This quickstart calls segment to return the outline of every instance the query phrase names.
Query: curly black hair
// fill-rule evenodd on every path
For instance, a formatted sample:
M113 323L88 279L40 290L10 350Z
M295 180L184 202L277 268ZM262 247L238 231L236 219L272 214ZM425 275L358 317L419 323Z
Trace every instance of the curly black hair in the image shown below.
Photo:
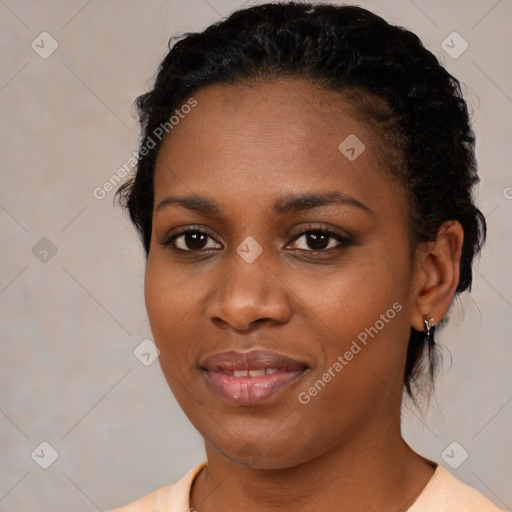
M121 186L116 195L127 210L141 238L147 258L150 247L154 193L154 170L161 139L153 136L163 126L168 126L171 115L197 90L211 84L230 84L262 81L285 77L305 80L341 94L343 99L354 104L360 117L374 130L387 171L404 186L408 196L411 246L413 250L419 243L435 240L444 221L457 220L463 226L464 236L457 293L470 289L472 281L472 264L486 238L486 220L473 202L472 187L478 182L474 135L459 81L446 70L415 34L401 27L392 25L373 13L360 7L290 2L264 4L239 10L201 32L184 34L176 39L159 68L152 90L138 97L136 101L142 132L136 175ZM424 333L411 328L404 378L404 387L414 402L419 378L426 363L432 385L437 357L433 335L428 341Z

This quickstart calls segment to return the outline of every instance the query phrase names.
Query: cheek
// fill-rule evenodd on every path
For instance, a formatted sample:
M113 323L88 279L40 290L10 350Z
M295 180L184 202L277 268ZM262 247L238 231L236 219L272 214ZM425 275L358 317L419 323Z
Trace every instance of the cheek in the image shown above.
M323 353L321 363L308 381L329 381L330 392L324 394L323 400L336 400L337 394L342 393L345 400L352 401L351 392L357 388L357 395L364 390L367 397L380 394L374 389L387 380L400 387L401 371L405 358L407 343L409 338L408 269L405 260L397 255L395 265L363 258L348 268L334 271L324 279L318 280L310 276L304 277L293 289L306 316L316 324L318 347Z
M330 410L330 421L324 425L325 442L336 437L338 432L347 432L354 428L361 428L369 418L384 415L389 408L400 403L404 364L409 330L405 305L395 296L390 287L378 288L372 292L367 289L350 286L347 282L340 281L325 289L321 301L315 295L320 292L316 287L307 295L309 302L305 305L312 308L310 318L315 318L320 328L317 333L318 354L322 353L321 362L311 373L299 391L301 395L297 398L308 418L321 417Z
M199 276L194 276L190 271L184 272L179 265L171 265L165 253L158 251L152 252L150 251L146 267L144 289L146 306L150 322L159 333L165 328L170 329L174 324L177 328L181 320L185 318L193 309L197 311L199 300L203 299L209 287L207 280L209 274L203 273Z
M340 335L341 340L356 336L364 329L371 326L397 302L403 303L406 299L407 281L402 274L402 270L394 270L380 262L373 261L369 258L361 257L359 261L353 262L345 268L337 268L328 274L324 272L322 276L303 274L300 279L291 275L287 281L297 297L304 306L305 314L310 311L309 317L317 319L319 324L331 329L333 334ZM397 267L403 268L398 262ZM396 311L390 311L391 316Z
M194 298L194 287L186 282L159 257L152 255L151 250L147 262L144 286L145 301L151 330L156 344L160 350L160 361L168 367L178 367L177 361L186 360L187 353L193 345L190 339L195 332L187 323L189 315L197 302ZM185 327L189 331L184 333Z
M146 307L152 332L155 337L155 342L159 345L162 332L165 332L166 326L175 314L176 310L173 303L175 296L173 292L173 283L162 267L150 252L147 262L144 285L144 291Z

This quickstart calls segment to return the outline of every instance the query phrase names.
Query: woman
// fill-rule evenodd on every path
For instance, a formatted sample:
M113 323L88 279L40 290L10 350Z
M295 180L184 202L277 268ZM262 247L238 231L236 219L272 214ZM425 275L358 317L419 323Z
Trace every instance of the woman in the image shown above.
M400 434L400 419L403 391L414 400L428 392L436 362L435 326L443 320L455 295L471 287L473 261L485 238L485 220L472 201L472 189L477 180L473 133L458 81L447 72L413 34L359 7L285 3L262 5L235 12L228 19L178 41L161 64L153 90L137 99L143 131L136 177L118 191L141 237L147 257L144 297L164 376L181 407L205 440L207 461L192 469L179 481L117 511L246 511L295 510L483 512L499 510L488 499L409 447Z

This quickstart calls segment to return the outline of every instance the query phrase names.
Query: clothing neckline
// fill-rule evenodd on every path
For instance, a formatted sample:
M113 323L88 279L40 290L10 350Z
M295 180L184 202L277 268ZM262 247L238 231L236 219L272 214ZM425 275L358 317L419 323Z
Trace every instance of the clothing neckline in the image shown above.
M407 512L411 511L414 506L418 503L420 499L429 488L433 485L433 481L444 471L444 468L435 462L429 459L422 457L426 462L435 468L434 472L423 488L419 492L415 497L413 502L407 508L398 512ZM208 462L207 460L202 462L194 468L192 468L187 491L188 499L188 506L187 510L190 510L191 504L191 493L192 487L197 478L202 470L207 466Z

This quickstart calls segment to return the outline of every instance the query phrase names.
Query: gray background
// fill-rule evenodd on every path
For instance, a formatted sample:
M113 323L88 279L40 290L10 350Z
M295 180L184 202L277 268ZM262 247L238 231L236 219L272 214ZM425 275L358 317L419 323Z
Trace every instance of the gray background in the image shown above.
M139 242L124 213L112 205L113 192L101 201L92 195L137 150L138 130L132 108L133 99L145 89L165 53L170 34L201 29L243 4L234 0L99 0L47 1L0 0L0 103L1 115L0 231L2 252L0 272L1 355L0 362L0 511L97 511L118 506L174 481L204 458L203 442L174 401L156 363L146 367L132 353L142 340L151 337L143 301L144 258ZM429 408L423 415L409 407L404 410L404 436L415 449L451 470L457 477L478 488L505 510L512 510L511 381L512 283L510 263L512 194L511 155L512 125L511 0L435 1L419 0L371 0L358 2L391 21L413 30L463 84L473 112L482 180L477 200L489 223L489 239L476 272L473 292L453 305L450 324L438 340L447 348L445 369ZM455 30L470 44L459 58L451 58L440 45ZM45 30L58 42L58 49L45 60L30 45ZM457 460L466 449L470 457L456 469L451 469L442 451L453 441L460 443L447 453ZM35 450L45 440L60 455L47 470L34 462L49 461L50 451Z

